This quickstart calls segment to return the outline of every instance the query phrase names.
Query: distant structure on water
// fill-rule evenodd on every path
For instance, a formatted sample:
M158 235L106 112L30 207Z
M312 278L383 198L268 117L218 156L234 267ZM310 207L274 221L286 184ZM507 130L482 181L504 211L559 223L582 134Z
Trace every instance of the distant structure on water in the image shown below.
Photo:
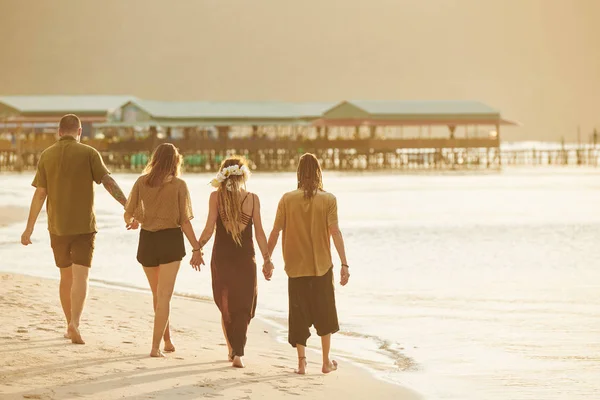
M142 100L131 96L0 96L0 170L16 170L33 168L43 150L55 141L57 121L65 114L74 113L80 116L83 126L83 142L98 149L109 166L116 170L140 170L147 161L149 153L159 144L166 141L174 143L184 155L187 171L214 171L223 158L230 154L245 155L257 170L274 171L294 170L298 155L308 151L316 154L326 169L349 170L400 170L497 169L507 162L512 163L518 158L500 152L501 127L518 123L503 118L499 112L481 102L471 101L343 101L336 103L242 102L182 102Z

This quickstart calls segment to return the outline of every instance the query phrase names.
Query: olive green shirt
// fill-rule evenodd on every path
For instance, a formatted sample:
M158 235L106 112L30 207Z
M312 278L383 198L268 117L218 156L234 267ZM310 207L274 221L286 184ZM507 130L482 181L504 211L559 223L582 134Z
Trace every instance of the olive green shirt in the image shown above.
M304 190L295 190L284 194L279 203L274 226L276 230L283 231L283 254L286 274L291 278L310 276L324 276L333 265L332 259L329 227L338 223L337 208L337 201L333 194L322 191L318 191L316 195L310 200L304 199Z
M61 236L92 233L97 231L94 209L94 191L93 182L100 183L103 177L109 173L98 151L91 147L80 143L72 136L62 136L56 143L48 148L41 154L35 177L32 183L33 187L45 188L47 192L47 200L48 230L53 234Z

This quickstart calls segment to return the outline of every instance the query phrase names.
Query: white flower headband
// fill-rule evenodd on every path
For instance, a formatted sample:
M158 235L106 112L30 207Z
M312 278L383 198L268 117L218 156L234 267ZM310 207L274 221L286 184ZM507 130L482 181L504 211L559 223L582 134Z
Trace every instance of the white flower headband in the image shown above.
M245 165L240 166L238 165L231 165L233 166L226 167L219 171L214 179L210 183L212 186L217 188L225 181L231 176L244 176L244 180L248 180L250 176L250 172L249 168ZM228 190L232 190L231 181L228 181L226 185Z

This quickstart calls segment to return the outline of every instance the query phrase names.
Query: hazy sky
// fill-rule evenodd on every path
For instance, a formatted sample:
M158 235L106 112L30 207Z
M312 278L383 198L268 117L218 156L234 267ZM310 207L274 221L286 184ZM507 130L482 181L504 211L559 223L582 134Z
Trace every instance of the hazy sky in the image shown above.
M0 94L129 94L152 99L183 100L259 100L334 101L348 99L479 99L502 111L505 117L523 122L524 127L505 131L504 139L576 139L579 124L585 141L595 125L600 131L600 0L195 0L109 0L97 1L65 0L47 1L25 0L0 0Z

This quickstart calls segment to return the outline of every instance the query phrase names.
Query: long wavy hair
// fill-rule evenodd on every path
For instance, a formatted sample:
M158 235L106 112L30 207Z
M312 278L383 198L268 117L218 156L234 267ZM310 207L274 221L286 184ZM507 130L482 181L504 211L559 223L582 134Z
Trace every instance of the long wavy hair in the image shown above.
M154 151L148 163L143 172L143 175L146 175L146 184L151 187L157 187L163 184L168 177L171 176L177 177L181 175L181 168L183 161L183 159L177 148L172 143L165 143L158 146Z
M242 203L241 190L246 188L247 175L231 175L221 183L217 189L218 193L218 205L222 218L227 222L226 229L231 235L235 242L238 246L242 246L241 237L242 230L240 228L242 213ZM220 167L220 171L228 167L236 165L240 167L244 166L248 167L247 161L244 157L238 156L230 156L223 161Z
M310 153L306 153L300 157L297 169L297 173L298 189L304 190L304 198L308 200L313 198L317 194L318 190L323 190L322 175L322 170L319 162L315 155Z

